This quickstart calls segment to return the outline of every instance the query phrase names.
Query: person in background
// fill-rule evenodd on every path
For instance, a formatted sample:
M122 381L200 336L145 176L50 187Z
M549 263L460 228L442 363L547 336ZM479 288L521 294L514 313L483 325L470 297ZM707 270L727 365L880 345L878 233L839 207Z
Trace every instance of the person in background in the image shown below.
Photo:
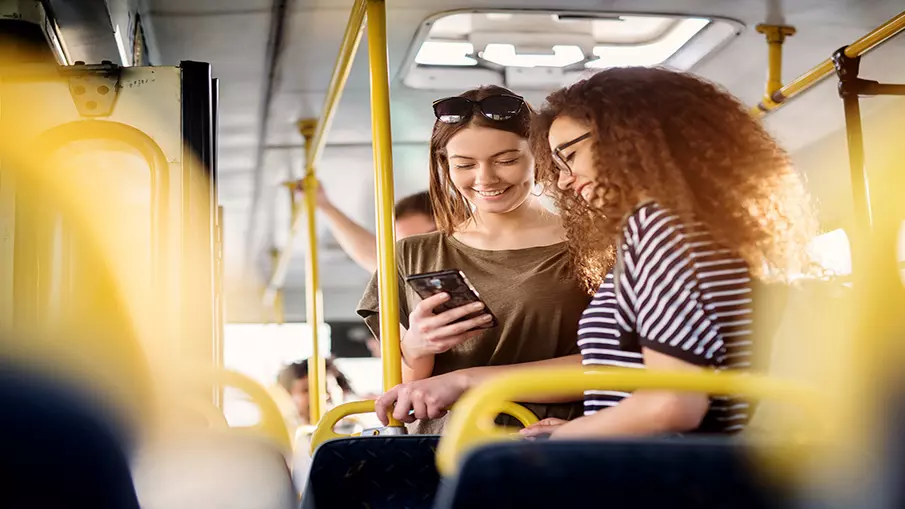
M297 411L300 425L316 424L310 422L309 368L308 359L285 366L278 375L278 382L290 395ZM355 394L345 375L339 371L330 359L326 359L326 366L327 404L331 405L335 394L341 391L344 397Z
M318 182L316 206L327 216L332 233L342 248L359 266L373 274L377 269L377 256L376 235L354 221L333 205L329 199L323 186ZM436 231L433 208L428 190L402 198L396 203L394 211L396 240L400 240L410 236L428 233ZM371 337L366 343L372 357L380 357L380 345L376 338ZM301 182L297 191L303 191Z
M316 205L327 217L333 234L345 252L361 267L371 273L377 271L377 256L376 235L354 221L333 205L322 185L318 184ZM395 231L397 240L415 235L433 232L436 228L433 209L428 191L424 191L401 199L395 204Z
M311 464L311 458L309 450L312 425L318 424L311 421L310 410L309 365L308 359L288 365L281 370L277 377L277 382L291 397L294 415L287 415L288 409L282 408L288 424L293 431L294 439L294 452L291 463L293 482L299 495L304 492ZM333 405L342 393L344 399L351 395L354 396L354 392L348 380L342 372L338 370L331 359L325 359L326 383L327 392L326 397L327 409ZM283 398L275 398L279 403Z

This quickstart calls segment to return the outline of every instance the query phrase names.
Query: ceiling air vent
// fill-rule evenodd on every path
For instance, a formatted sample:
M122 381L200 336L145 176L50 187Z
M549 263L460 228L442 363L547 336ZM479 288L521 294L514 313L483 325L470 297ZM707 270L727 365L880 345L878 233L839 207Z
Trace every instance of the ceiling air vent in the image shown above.
M426 21L417 35L405 65L404 83L411 88L438 90L462 90L481 85L494 84L522 90L545 90L573 82L596 69L628 65L663 66L679 70L689 70L697 63L720 48L740 32L742 25L736 21L706 17L620 13L551 12L527 11L469 11L440 14Z

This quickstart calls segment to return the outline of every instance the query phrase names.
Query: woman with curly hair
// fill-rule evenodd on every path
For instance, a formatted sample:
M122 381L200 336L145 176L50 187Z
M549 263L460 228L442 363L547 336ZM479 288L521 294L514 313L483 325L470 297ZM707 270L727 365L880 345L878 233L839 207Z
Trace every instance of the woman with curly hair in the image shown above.
M708 82L688 74L649 68L612 68L550 95L532 130L533 146L541 178L551 186L563 215L574 268L594 298L580 319L578 338L584 365L677 371L744 370L751 366L753 332L753 280L786 280L807 268L806 243L811 239L813 217L802 181L786 154L737 99ZM712 397L702 393L593 390L585 393L585 416L570 422L548 418L522 432L528 436L550 434L554 438L699 432L732 434L745 428L753 409L738 397Z

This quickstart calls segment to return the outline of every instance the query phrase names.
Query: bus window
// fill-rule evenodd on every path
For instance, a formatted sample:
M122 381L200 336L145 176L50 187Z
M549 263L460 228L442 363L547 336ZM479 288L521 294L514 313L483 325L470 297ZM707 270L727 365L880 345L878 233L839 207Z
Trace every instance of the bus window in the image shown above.
M851 249L848 237L844 230L840 228L814 237L811 243L811 253L817 263L826 270L836 275L849 275L852 271Z

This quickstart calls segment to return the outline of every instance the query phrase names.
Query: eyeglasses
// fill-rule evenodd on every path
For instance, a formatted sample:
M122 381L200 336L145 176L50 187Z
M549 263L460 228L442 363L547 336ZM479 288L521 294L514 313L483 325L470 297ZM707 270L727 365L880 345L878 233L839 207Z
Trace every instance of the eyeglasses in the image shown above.
M552 156L553 160L560 172L564 173L569 176L571 176L573 172L562 153L562 151L590 137L592 132L588 132L572 140L562 144L553 149Z
M462 122L468 119L477 108L485 118L497 121L504 121L512 119L525 107L524 99L519 96L508 94L498 94L476 101L463 97L450 97L437 100L433 104L434 114L438 121L449 124L454 124Z

